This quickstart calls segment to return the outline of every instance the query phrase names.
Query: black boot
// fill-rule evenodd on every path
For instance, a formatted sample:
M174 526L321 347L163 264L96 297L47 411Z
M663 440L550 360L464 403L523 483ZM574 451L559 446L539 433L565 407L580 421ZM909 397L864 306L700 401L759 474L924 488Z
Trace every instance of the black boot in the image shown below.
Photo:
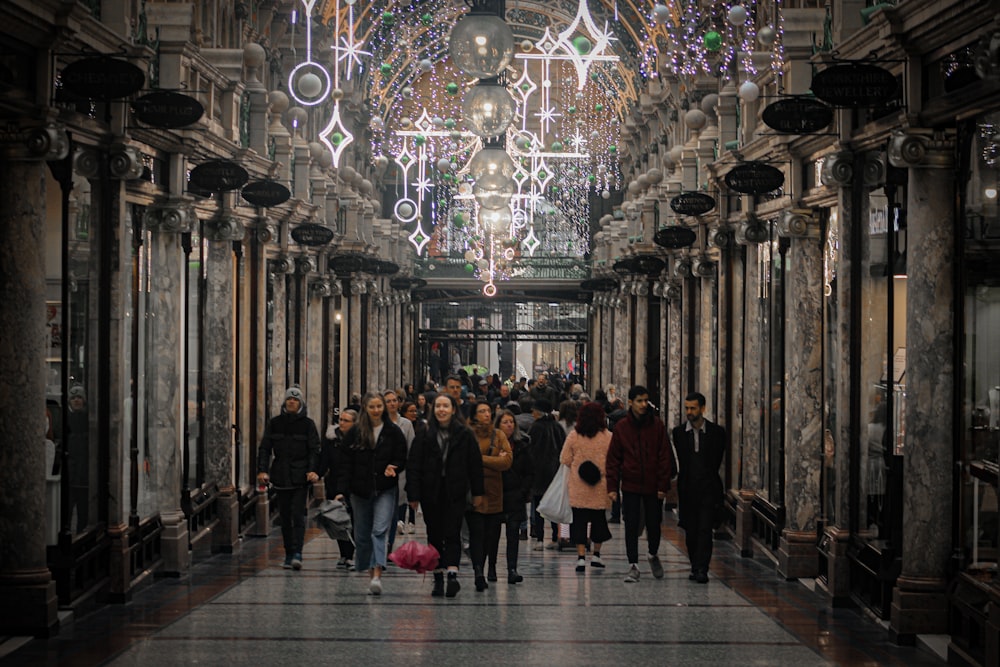
M477 592L481 592L485 591L489 587L484 576L482 570L477 568L475 571L475 588Z
M495 563L490 565L489 564L487 579L488 582L497 582L498 578L497 576L497 572Z
M508 571L508 584L515 584L519 583L523 581L523 576L518 573L515 568Z
M449 571L447 578L447 585L445 595L448 598L454 598L458 593L461 587L458 580L457 572Z
M434 597L439 597L444 596L445 591L444 588L444 572L433 572L433 587L431 595Z

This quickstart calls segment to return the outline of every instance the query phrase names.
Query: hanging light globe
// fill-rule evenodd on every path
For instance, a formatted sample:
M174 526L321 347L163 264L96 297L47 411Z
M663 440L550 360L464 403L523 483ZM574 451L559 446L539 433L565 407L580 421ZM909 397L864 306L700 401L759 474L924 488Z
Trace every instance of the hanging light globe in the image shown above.
M495 210L508 207L515 190L514 180L497 173L485 175L477 180L473 186L472 193L481 207L485 209Z
M516 105L514 100L504 87L494 82L482 81L466 93L463 100L463 115L467 129L477 136L484 138L496 137L502 135L513 122L516 114Z
M514 37L511 28L500 18L496 15L496 10L491 11L487 8L488 2L481 2L456 22L449 39L449 53L453 64L466 73L477 78L486 78L496 76L508 66L512 60L514 48Z
M509 179L515 175L516 167L507 152L500 148L484 148L476 153L469 163L468 169L471 176L477 180L488 174L500 174Z
M508 232L512 223L513 218L509 207L505 207L498 209L481 209L479 213L479 220L484 230L488 230L496 234Z

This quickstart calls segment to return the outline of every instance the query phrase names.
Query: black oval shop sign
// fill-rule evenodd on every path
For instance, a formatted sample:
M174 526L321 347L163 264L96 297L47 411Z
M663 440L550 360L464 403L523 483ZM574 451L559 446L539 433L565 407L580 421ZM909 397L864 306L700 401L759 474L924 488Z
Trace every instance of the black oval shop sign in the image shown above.
M211 160L193 168L188 181L202 191L219 192L235 190L240 188L247 183L249 176L248 172L241 166L233 162L225 160Z
M683 215L700 215L711 211L716 205L716 201L709 195L699 192L683 192L671 199L670 204L671 209L676 213Z
M795 134L806 134L816 132L829 126L833 119L833 110L824 103L809 97L795 96L776 101L765 108L762 113L762 119L765 124L779 132Z
M291 231L291 236L297 243L307 246L321 246L330 242L334 236L334 232L330 229L324 226L312 223L305 223L297 227Z
M133 103L135 117L142 122L155 127L169 129L186 127L198 121L204 115L204 107L197 99L180 93L169 91L155 91L138 98Z
M697 235L693 230L686 227L678 226L670 226L658 230L654 235L654 242L663 247L670 249L677 249L691 246L695 242Z
M761 162L754 161L740 164L726 174L725 180L729 188L734 191L745 194L762 194L774 191L784 185L784 175L779 169Z
M242 188L241 195L244 199L255 206L268 207L277 206L289 200L291 195L289 189L280 183L272 180L261 180L248 183Z
M812 92L819 99L835 106L854 108L877 106L887 103L896 96L898 84L894 75L885 69L869 63L850 63L831 66L814 75L811 85Z
M125 98L141 90L145 83L145 74L139 67L127 61L106 56L99 56L76 61L66 66L60 74L61 85L72 94L88 99L107 101Z

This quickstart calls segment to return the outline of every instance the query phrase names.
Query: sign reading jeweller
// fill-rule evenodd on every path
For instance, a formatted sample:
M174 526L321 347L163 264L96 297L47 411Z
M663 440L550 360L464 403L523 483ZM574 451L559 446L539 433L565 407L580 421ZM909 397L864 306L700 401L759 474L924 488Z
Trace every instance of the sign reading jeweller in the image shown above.
M183 94L171 91L155 91L139 97L133 103L135 117L142 122L155 127L169 129L186 127L198 121L204 115L204 107L197 99Z
M217 159L208 161L193 168L190 173L189 183L201 190L211 192L221 192L235 190L240 188L247 183L249 176L248 172L241 166L231 161Z
M819 99L835 106L854 108L879 106L888 103L896 97L898 86L897 78L889 71L873 64L860 62L833 65L814 75L811 85L812 92Z
M330 228L320 225L312 223L306 223L300 225L291 231L291 238L301 245L310 246L321 246L330 242L334 238L334 233Z
M670 204L671 209L676 213L683 215L700 215L711 211L716 205L716 201L709 195L699 192L682 192L671 199Z
M279 182L271 180L258 180L246 184L241 191L241 196L248 202L256 206L267 207L271 207L279 205L287 201L291 196L290 190Z
M779 132L795 134L806 134L816 132L829 126L833 119L833 111L830 107L815 99L803 96L794 96L781 99L765 107L762 113L762 119L765 124Z
M145 74L139 67L127 61L106 56L99 56L79 60L67 65L60 74L59 82L69 92L82 98L108 102L127 97L141 90L145 83Z
M781 187L784 183L784 175L781 170L759 161L754 161L739 164L726 174L725 181L728 187L735 192L758 195L774 191Z

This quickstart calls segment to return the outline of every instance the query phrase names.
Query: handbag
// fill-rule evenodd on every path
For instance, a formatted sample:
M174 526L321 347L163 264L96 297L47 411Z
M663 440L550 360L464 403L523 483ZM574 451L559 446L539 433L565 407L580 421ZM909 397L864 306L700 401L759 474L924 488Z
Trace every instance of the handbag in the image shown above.
M569 499L568 484L569 466L563 463L559 468L538 504L537 511L539 515L552 522L566 524L572 523L573 515Z

